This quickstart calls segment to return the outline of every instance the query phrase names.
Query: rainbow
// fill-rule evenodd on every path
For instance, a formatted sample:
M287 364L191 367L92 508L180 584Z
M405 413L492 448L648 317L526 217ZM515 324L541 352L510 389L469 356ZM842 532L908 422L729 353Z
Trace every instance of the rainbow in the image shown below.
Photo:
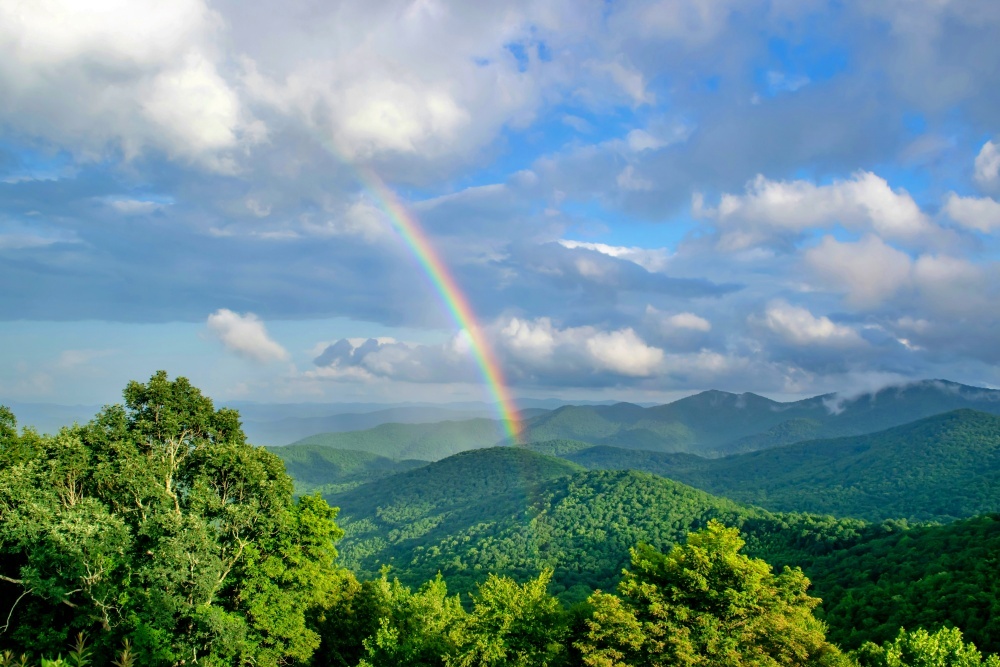
M393 226L416 258L441 298L455 324L468 335L474 357L489 390L496 402L506 432L512 443L517 444L521 442L520 436L521 418L506 383L502 369L491 347L483 334L471 305L446 265L436 251L416 219L378 175L369 169L356 169L356 173L387 215Z

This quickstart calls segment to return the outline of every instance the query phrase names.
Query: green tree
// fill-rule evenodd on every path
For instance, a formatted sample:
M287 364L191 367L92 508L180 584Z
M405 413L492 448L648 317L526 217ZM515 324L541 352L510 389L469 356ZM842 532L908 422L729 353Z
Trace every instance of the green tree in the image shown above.
M811 613L820 601L805 594L809 583L800 570L787 568L775 576L766 562L739 554L744 543L738 532L712 520L707 529L689 535L687 545L678 545L665 555L643 545L632 550L632 569L624 573L617 596L597 592L588 599L594 610L583 637L575 643L589 667L707 665L733 667L742 666L787 666L833 664L843 659L836 647L825 641L823 625Z
M458 632L458 647L456 659L450 663L460 667L549 667L565 662L566 652L563 643L567 633L566 616L557 600L546 591L552 576L552 570L545 570L538 577L521 585L511 578L490 575L473 596L473 611Z
M133 643L137 661L152 666L196 661L206 665L252 662L263 666L310 658L320 639L305 621L312 608L323 603L339 580L334 543L342 534L333 521L336 512L318 497L292 498L292 483L278 458L246 442L235 410L215 410L211 401L182 377L172 381L161 371L146 384L131 382L124 391L125 405L106 407L90 424L63 429L58 435L21 448L0 471L0 604L0 619L9 619L0 640L12 649L58 655L71 635L84 630L94 639L95 656L107 658L128 638ZM10 440L1 427L0 438Z
M901 628L896 638L879 646L871 642L866 642L853 654L860 667L1000 667L1000 659L995 654L984 659L973 643L964 641L960 630L956 628L943 628L932 634L922 628L909 632Z
M456 652L455 631L465 620L466 614L457 595L448 596L446 583L440 576L425 583L415 593L395 579L390 581L384 569L381 578L363 584L361 606L368 606L368 611L363 615L376 621L373 633L363 640L364 658L359 662L360 667L395 667L401 665L417 667L437 667L445 665Z

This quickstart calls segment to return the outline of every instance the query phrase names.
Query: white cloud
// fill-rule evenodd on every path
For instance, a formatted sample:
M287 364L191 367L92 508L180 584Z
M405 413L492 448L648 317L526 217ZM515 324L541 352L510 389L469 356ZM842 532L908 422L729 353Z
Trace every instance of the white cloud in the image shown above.
M253 313L240 314L226 309L221 309L208 316L207 323L208 329L221 341L226 348L245 358L260 362L283 361L289 358L288 352L279 344L269 337L264 325Z
M28 134L48 139L83 156L99 157L109 149L120 149L130 158L150 148L217 170L230 171L235 167L227 152L247 140L259 140L260 126L246 119L235 91L219 74L214 44L222 20L200 0L181 0L165 3L154 0L99 0L83 3L70 0L0 3L0 87L5 91L0 103L0 120Z
M871 309L906 291L921 297L923 306L940 316L974 315L991 309L995 282L996 267L987 269L964 258L945 255L924 254L914 258L871 235L856 242L840 242L828 236L819 245L805 252L805 263L824 286L832 291L844 293L848 303L858 308Z
M658 329L664 334L668 334L680 331L708 332L713 328L708 320L693 313L685 312L670 314L661 311L648 304L645 311L646 316L654 320Z
M874 235L869 235L856 242L841 242L830 236L825 236L819 245L805 252L805 261L811 270L833 290L845 292L850 302L859 307L871 307L881 304L909 282L912 262L907 254L889 245Z
M604 372L630 377L648 377L656 374L663 359L663 351L646 344L631 327L606 332L590 326L559 328L547 318L539 318L533 321L511 318L498 332L496 343L503 348L514 363L522 367L522 371L531 374L542 372L549 375Z
M693 199L694 215L715 220L722 233L720 245L725 250L739 250L767 240L773 235L783 233L798 233L811 228L827 228L839 224L850 229L871 230L886 238L911 240L937 231L905 190L893 190L885 180L870 172L858 172L850 180L838 180L829 185L817 185L806 180L786 181L773 181L759 175L747 185L745 195L724 194L717 207L707 208L699 195Z
M838 325L825 316L816 317L806 308L791 305L783 301L774 301L768 305L763 316L759 320L761 324L780 336L789 343L801 346L815 345L837 347L853 347L863 344L863 340L853 328L843 325Z
M665 248L650 248L615 246L604 244L561 239L557 242L564 247L571 249L581 248L635 263L651 272L663 271L667 267L670 257L670 251Z
M586 340L587 351L602 369L626 376L647 377L656 374L664 357L663 350L649 346L630 328L617 331L596 333Z
M1000 203L989 197L962 197L951 191L946 201L944 208L945 213L953 220L964 227L985 233L991 233L1000 228Z
M985 187L993 187L1000 183L1000 146L996 143L992 141L987 141L982 147L975 160L974 167L975 167L974 176L976 181L981 185Z

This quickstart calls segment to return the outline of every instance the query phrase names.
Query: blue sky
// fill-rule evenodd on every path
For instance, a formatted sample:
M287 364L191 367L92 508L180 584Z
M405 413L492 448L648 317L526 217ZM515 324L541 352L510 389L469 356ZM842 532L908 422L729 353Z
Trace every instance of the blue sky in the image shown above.
M429 0L357 2L42 0L0 6L0 400L91 404L116 401L124 384L161 368L190 379L219 400L326 401L474 400L487 397L468 348L434 289L357 174L360 168L376 171L414 213L468 297L516 395L657 401L708 388L790 397L933 377L998 387L1000 180L1000 4L970 0L800 1L676 0L470 3Z

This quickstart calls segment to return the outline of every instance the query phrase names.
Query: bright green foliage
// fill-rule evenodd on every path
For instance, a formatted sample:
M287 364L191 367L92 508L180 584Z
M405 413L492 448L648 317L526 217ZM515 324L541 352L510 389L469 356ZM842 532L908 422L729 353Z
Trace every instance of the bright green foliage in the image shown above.
M632 551L632 568L619 584L620 597L598 592L589 599L595 609L584 637L576 643L586 665L593 667L690 665L783 667L834 664L842 660L837 648L825 641L823 626L811 613L820 601L805 594L809 582L800 571L787 568L776 576L766 562L740 555L743 544L738 531L712 521L706 530L691 534L686 545L677 545L666 555L645 546Z
M292 486L278 458L245 442L235 410L218 409L183 377L171 382L162 371L145 384L131 382L124 392L126 405L108 407L86 426L69 428L20 450L0 471L0 617L12 619L0 642L18 651L56 655L64 648L69 635L84 630L93 638L95 655L107 661L128 637L137 663L152 667L196 660L204 666L252 661L261 666L307 659L319 643L318 635L306 625L307 610L323 601L337 581L334 542L342 534L333 522L335 511L316 496L292 502Z
M402 665L417 667L433 667L445 665L456 650L455 630L467 618L458 596L448 596L446 584L441 577L426 583L414 592L397 580L389 581L384 571L381 577L367 586L365 592L376 609L378 624L373 634L363 640L365 654L358 667L395 667Z
M566 617L558 601L546 591L553 572L547 569L536 578L520 585L511 578L492 575L480 586L473 598L473 611L458 632L458 646L456 659L448 663L461 667L550 667L563 664L567 657L563 643L567 634Z
M984 659L974 644L964 642L961 631L956 628L943 628L932 634L921 628L911 632L901 629L895 639L878 646L870 642L863 645L854 655L860 667L1000 667L1000 657L993 655Z

